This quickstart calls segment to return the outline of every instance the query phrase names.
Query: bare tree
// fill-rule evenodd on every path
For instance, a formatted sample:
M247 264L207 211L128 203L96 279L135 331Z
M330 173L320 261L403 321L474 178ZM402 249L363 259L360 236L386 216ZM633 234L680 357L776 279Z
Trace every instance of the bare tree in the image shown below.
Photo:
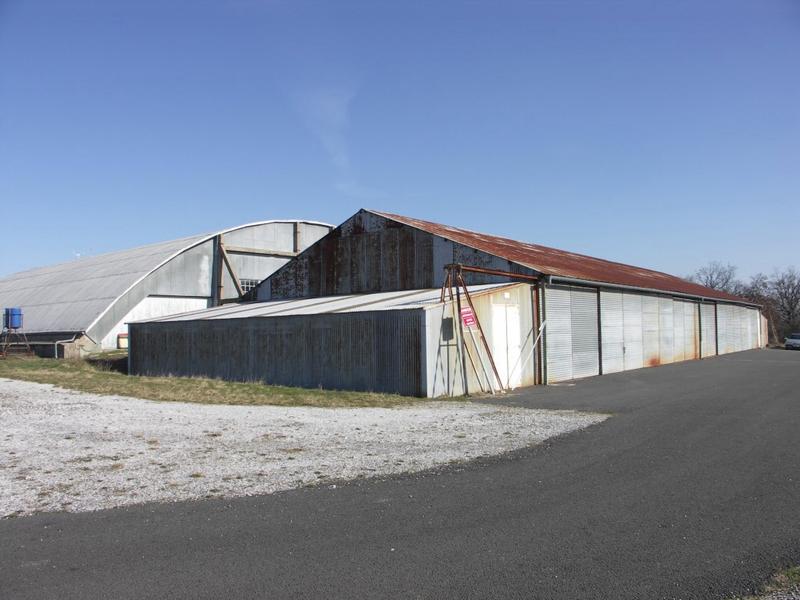
M757 273L751 277L748 283L737 282L736 289L734 293L751 301L762 306L764 315L767 319L773 342L780 343L778 328L780 321L772 292L772 280L766 275L762 273Z
M773 275L770 285L771 295L775 305L775 310L781 322L784 335L800 329L800 273L794 267L790 267L781 272L777 272Z
M689 280L713 289L724 291L730 293L735 293L739 286L735 277L737 269L734 265L713 261L706 266L698 270L692 275L688 277Z

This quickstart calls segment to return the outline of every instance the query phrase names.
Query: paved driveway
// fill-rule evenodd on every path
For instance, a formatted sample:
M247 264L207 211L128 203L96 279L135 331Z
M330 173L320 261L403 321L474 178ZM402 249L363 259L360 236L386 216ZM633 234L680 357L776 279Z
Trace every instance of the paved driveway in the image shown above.
M529 407L578 408L615 412L615 418L535 448L443 472L328 488L306 489L255 498L146 506L95 513L42 515L0 522L0 598L369 598L392 597L453 598L722 598L749 590L778 567L800 562L800 354L774 350L745 352L718 358L590 379L571 386L539 388L509 396L503 401Z

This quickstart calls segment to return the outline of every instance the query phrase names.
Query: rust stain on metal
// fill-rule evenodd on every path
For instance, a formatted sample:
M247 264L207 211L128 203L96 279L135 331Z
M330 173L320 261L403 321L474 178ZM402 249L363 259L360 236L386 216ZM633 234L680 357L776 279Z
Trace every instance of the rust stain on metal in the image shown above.
M685 294L739 302L747 302L742 298L705 287L665 273L561 250L480 233L394 214L375 211L364 211L413 227L548 275L595 281Z
M654 357L650 359L649 359L647 363L648 367L652 367L661 365L661 362L659 357Z

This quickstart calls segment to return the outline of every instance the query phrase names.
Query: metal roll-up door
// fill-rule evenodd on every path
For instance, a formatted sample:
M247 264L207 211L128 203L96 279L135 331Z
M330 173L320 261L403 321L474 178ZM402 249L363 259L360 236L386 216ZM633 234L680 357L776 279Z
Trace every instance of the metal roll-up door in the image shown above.
M698 317L699 305L693 302L683 302L684 316L684 360L699 359L699 321Z
M655 366L660 364L660 346L659 323L659 299L654 296L642 296L641 300L642 304L642 334L643 362L644 366Z
M717 323L718 351L720 355L730 352L729 347L728 336L729 320L728 315L729 305L721 304L716 304Z
M747 308L747 314L749 323L750 343L750 349L758 348L760 345L760 335L759 312L757 309Z
M742 345L741 338L742 337L740 312L737 306L725 304L720 304L718 307L720 323L720 327L724 333L722 340L724 340L724 350L721 348L719 353L724 354L740 351Z
M643 368L643 342L642 311L642 295L624 293L623 298L624 353L624 370Z
M739 352L742 348L742 335L741 312L738 306L730 306L730 328L729 332L731 352Z
M684 315L683 306L681 302L677 300L673 300L673 332L674 346L673 359L675 362L685 360L685 338Z
M714 304L700 304L701 318L702 340L701 346L702 357L714 356L716 353L716 337L715 308Z
M603 374L624 371L624 340L623 317L623 294L619 292L613 292L601 291L600 300L602 355Z
M573 378L578 378L599 375L598 316L597 294L596 290L588 290L573 288L571 292Z
M674 322L673 303L671 299L663 297L659 299L659 346L660 360L662 364L672 363L674 359Z
M571 295L569 289L559 288L545 288L545 302L546 324L545 334L547 379L548 383L572 379L572 336Z
M548 287L545 293L546 315L546 331L547 379L550 383L599 374L597 291L591 289L575 288Z

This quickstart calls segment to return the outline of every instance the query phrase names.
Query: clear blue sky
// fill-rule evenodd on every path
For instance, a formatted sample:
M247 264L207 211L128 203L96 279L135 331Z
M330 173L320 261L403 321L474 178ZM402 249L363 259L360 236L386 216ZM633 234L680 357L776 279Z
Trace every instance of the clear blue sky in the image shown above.
M192 0L0 0L0 206L3 216L0 274L74 258L270 218L305 218L340 223L363 205L685 275L712 259L738 264L742 275L800 263L800 2L793 0L587 0L496 2Z

